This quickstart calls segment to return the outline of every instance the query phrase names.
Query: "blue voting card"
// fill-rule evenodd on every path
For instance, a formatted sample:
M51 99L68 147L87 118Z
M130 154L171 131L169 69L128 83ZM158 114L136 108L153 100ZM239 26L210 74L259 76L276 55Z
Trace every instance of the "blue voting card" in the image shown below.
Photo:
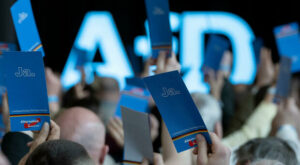
M291 70L292 60L288 57L282 56L280 62L279 72L277 80L276 89L275 98L275 102L277 102L282 99L284 99L288 97L290 92L291 78Z
M124 150L123 165L137 164L141 164L142 160L145 159L149 160L150 163L153 163L153 150L150 127L150 119L148 114L146 113L136 111L125 107L121 107L124 132Z
M15 2L11 8L11 13L13 21L20 47L22 51L41 51L43 56L44 56L44 52L42 44L39 35L35 21L32 9L30 0L19 0Z
M148 108L150 96L151 96L149 91L148 91L143 83L142 79L138 78L127 78L126 81L127 84L123 91L121 91L121 94L119 102L117 106L116 112L116 116L121 117L121 106L128 107L128 108L136 110L140 112L148 112L149 110L149 108Z
M169 14L169 7L168 0L145 0L146 9L147 13L148 23L149 28L151 45L152 49L152 58L156 59L158 56L160 51L167 51L169 56L171 55L172 47L172 35L170 27Z
M207 129L197 108L189 92L178 71L174 71L166 73L160 74L153 76L147 77L143 79L154 100L165 123L168 129L170 135L176 148L177 152L181 152L187 150L191 148L196 147L196 135L200 133L205 137L208 144L211 144L211 140L208 133Z
M216 71L219 70L220 65L224 52L229 49L230 44L228 40L223 37L216 35L210 35L207 45L205 53L204 67L207 67Z
M0 42L0 51L16 51L17 49L17 48L16 44L10 43Z
M279 52L280 56L286 56L291 58L292 62L292 64L291 69L293 73L296 72L300 71L300 42L299 27L298 23L294 22L295 23L292 23L280 26L274 28L274 33L276 40L277 47Z
M1 61L3 65L4 83L7 91L8 97L9 108L11 127L11 131L36 131L40 130L44 122L50 122L49 110L45 76L43 60L41 52L3 52Z
M253 43L254 50L256 63L257 66L260 62L260 53L262 48L264 44L263 39L261 38L256 38Z

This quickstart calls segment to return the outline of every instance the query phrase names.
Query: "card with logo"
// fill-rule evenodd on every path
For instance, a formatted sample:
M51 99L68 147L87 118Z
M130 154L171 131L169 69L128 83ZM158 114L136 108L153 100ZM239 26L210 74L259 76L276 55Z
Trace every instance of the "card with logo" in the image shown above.
M153 163L153 149L151 136L150 131L150 122L149 115L145 113L141 112L138 112L131 109L125 107L121 107L122 111L122 117L124 132L124 159L123 164L125 165L140 164L144 158L148 160L149 160L150 163Z
M11 8L11 13L13 21L20 47L22 51L41 51L43 56L44 56L44 52L43 48L37 28L34 17L32 9L30 0L19 0L15 2Z
M11 126L11 131L36 131L40 130L44 122L50 122L50 121L47 92L46 85L44 69L43 58L41 52L4 52L1 59L3 67L4 81L8 96L9 109Z
M169 14L169 7L168 0L145 0L146 9L147 13L148 23L149 28L151 45L152 49L152 58L157 58L159 54L160 51L167 51L169 56L171 55L172 45L172 35L170 27Z
M211 140L208 133L207 129L197 108L180 75L177 71L174 71L166 73L160 74L153 76L147 77L143 79L154 100L165 123L168 129L170 135L176 148L177 152L181 152L187 150L191 148L196 147L196 135L201 134L205 137L208 144L211 144Z
M147 112L149 111L148 104L149 106L150 93L146 88L141 78L127 78L126 81L127 84L123 91L121 91L120 101L119 102L117 106L116 115L116 116L121 117L121 106L128 107L128 108L136 110L140 112Z
M300 40L299 27L298 23L294 22L292 23L280 26L274 28L274 33L276 40L277 47L279 52L280 56L285 56L291 58L292 62L291 70L293 73L299 71L300 71Z
M217 35L210 35L205 53L205 57L204 64L205 67L208 67L216 71L219 70L220 65L224 52L229 49L230 44L229 43L225 38Z
M290 92L291 78L291 68L292 62L290 58L288 57L282 56L280 62L279 72L277 80L275 98L275 102L277 102L288 97Z

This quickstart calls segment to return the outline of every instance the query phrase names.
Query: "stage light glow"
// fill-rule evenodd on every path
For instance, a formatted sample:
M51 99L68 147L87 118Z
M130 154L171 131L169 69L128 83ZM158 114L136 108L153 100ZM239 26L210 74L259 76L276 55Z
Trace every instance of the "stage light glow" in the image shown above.
M185 76L184 79L190 91L195 91L208 92L208 86L204 83L202 74L200 71L204 59L204 35L209 33L222 34L229 38L232 45L233 53L233 70L230 79L233 84L251 84L254 80L256 71L254 51L252 43L255 37L249 25L241 18L233 14L225 12L184 12L182 15L182 22L180 34L181 53L180 59L182 67L189 70Z
M225 35L231 41L234 57L232 74L229 80L234 84L251 84L254 80L256 71L254 51L252 43L255 37L250 27L243 19L236 15L225 12L183 12L181 15L177 13L171 12L170 16L170 20L172 32L180 32L180 40L173 36L172 42L174 51L177 55L180 42L180 62L182 66L187 72L183 78L188 87L191 92L196 91L207 93L209 89L208 85L203 80L203 76L200 70L204 59L204 35L212 33ZM85 51L87 57L87 61L84 66L86 75L86 81L90 84L93 80L94 73L100 76L114 77L120 84L122 89L125 84L125 77L129 77L134 75L126 53L113 18L109 12L88 12L84 19L81 27L74 43L74 48ZM77 57L76 51L72 49L62 74L62 83L64 88L68 89L80 81L81 77L80 72L76 69ZM136 55L141 56L145 59L149 57L151 53L148 26L145 20L146 36L137 36L134 41L134 51ZM102 54L103 63L93 62L97 49Z
M125 77L130 77L134 75L131 67L125 50L120 37L113 18L109 12L89 12L85 16L73 46L78 49L83 50L87 53L87 61L85 64L84 68L86 68L86 75L88 82L91 82L95 73L100 76L109 77L113 77L117 79L121 88L125 87ZM81 78L78 74L75 63L76 63L76 57L77 57L75 53L71 53L68 59L62 75L62 83L64 88L67 89L71 87L77 83ZM92 62L97 50L99 50L101 55L104 62L102 63L96 63ZM77 76L74 75L76 72Z

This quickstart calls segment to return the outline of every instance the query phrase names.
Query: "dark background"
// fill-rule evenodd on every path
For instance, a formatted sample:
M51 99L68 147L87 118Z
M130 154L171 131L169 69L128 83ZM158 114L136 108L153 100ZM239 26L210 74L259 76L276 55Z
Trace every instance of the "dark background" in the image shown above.
M133 53L133 41L135 36L145 34L144 23L146 16L144 4L144 0L31 0L33 9L41 39L43 44L46 55L45 60L45 64L57 71L61 71L64 65L72 46L84 16L86 12L94 10L105 11L109 11L112 13L121 37L127 51L128 55L132 57ZM276 49L275 42L272 31L274 26L296 21L300 22L300 16L299 7L295 1L291 0L280 1L281 3L275 2L271 3L263 2L263 0L212 0L208 1L192 0L169 0L170 6L170 10L181 13L183 11L224 11L231 12L238 15L247 21L254 31L255 35L264 38L266 46L272 48L274 61L278 61L278 57ZM0 41L9 42L16 42L15 32L12 23L9 8L15 0L0 0Z

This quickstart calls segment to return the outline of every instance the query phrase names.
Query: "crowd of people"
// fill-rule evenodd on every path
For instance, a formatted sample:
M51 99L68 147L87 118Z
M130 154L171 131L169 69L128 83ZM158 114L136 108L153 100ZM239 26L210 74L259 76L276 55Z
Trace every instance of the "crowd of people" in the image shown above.
M300 145L298 136L300 135L300 74L293 74L291 84L290 97L274 103L275 88L278 72L278 64L273 63L271 50L264 47L260 53L260 62L257 66L257 73L255 81L252 85L239 84L234 86L229 80L232 64L232 54L228 51L224 53L221 63L221 69L217 71L207 68L205 70L205 80L210 86L210 94L205 94L198 92L190 93L208 129L212 144L208 145L205 139L201 134L197 135L197 146L192 150L188 150L181 153L177 153L166 127L153 100L149 102L151 135L154 151L154 165L263 165L295 165L300 164ZM87 84L82 81L67 91L63 91L60 81L60 75L54 72L49 68L45 68L48 96L59 98L55 100L49 100L51 123L44 123L41 131L35 132L26 131L22 132L10 132L9 110L7 94L3 95L1 111L6 131L1 143L0 165L40 165L44 164L63 165L88 165L92 164L109 165L121 164L123 159L124 135L122 120L114 115L120 96L120 89L117 81L109 77L96 77L92 84ZM142 78L149 75L149 66L157 65L156 74L177 70L180 72L180 65L175 55L169 57L162 51L156 60L150 59L145 63L144 72L140 74ZM145 165L150 163L146 159L140 164Z

